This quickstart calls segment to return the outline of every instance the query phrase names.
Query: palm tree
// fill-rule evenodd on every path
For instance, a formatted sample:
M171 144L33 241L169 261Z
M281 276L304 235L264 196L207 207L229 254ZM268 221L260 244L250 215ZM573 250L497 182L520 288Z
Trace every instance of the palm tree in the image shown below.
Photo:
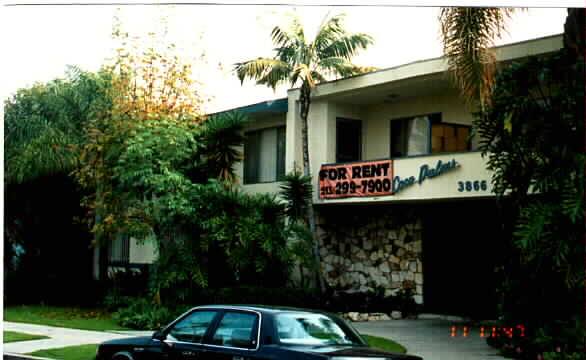
M505 8L473 8L442 8L440 15L441 33L444 54L448 59L448 70L456 84L459 88L464 99L469 102L478 100L482 109L489 102L495 81L496 59L493 48L495 39L500 37L506 30L506 21L510 19L515 11L525 9ZM581 8L570 8L564 26L564 46L575 58L583 56L585 44L584 29L585 10Z
M346 77L373 70L373 68L360 67L351 63L351 58L373 43L373 39L368 35L360 33L350 34L342 27L343 14L325 18L313 40L307 39L299 19L295 17L289 27L276 26L271 33L272 40L275 46L276 54L274 58L261 58L235 64L235 72L242 83L247 78L256 80L257 84L265 85L275 89L278 84L290 82L291 87L300 86L300 93L299 97L302 132L303 162L303 171L305 176L310 176L310 162L308 148L308 128L307 119L311 102L311 92L317 83L325 81L330 77ZM316 228L313 208L310 202L307 213L311 233L315 235ZM314 256L319 264L319 255L318 242L314 241ZM321 290L324 290L324 281L318 270L318 282Z
M511 8L442 8L440 13L441 33L444 54L448 60L448 71L452 75L452 79L460 89L462 95L467 102L479 100L481 108L488 102L494 87L496 64L496 58L493 48L495 38L499 38L506 29L506 22L517 9Z

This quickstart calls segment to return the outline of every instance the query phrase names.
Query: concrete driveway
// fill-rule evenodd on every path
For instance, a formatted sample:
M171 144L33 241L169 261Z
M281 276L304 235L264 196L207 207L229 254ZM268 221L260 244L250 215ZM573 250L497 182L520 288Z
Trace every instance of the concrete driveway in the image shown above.
M487 345L485 338L480 337L480 329L476 328L468 329L467 336L463 336L463 323L459 322L440 319L426 320L396 320L353 323L354 327L363 334L390 338L405 346L410 354L422 356L426 360L496 360L507 359L497 354L496 350ZM452 326L459 326L453 337L452 335Z

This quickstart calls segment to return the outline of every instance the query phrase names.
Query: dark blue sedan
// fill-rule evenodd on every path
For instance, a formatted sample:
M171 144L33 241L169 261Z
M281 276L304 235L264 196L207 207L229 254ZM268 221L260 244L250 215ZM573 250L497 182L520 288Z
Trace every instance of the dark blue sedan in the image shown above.
M337 316L326 313L297 309L257 306L223 306L215 305L197 307L184 314L162 330L154 333L152 337L129 338L104 342L98 348L96 360L153 360L157 359L180 360L258 360L264 359L343 360L423 360L417 356L386 352L369 347L356 330Z

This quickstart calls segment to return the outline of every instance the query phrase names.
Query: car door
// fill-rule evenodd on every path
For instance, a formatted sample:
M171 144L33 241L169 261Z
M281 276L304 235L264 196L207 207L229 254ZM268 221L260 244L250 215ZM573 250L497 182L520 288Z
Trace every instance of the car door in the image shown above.
M203 342L209 334L217 318L222 313L217 310L207 309L202 310L197 310L189 314L170 326L165 332L162 347L163 358L171 360L198 360L203 358Z
M205 353L202 359L209 360L242 360L263 359L262 352L260 348L260 334L261 314L257 312L249 310L226 310L222 315L209 338L205 346Z

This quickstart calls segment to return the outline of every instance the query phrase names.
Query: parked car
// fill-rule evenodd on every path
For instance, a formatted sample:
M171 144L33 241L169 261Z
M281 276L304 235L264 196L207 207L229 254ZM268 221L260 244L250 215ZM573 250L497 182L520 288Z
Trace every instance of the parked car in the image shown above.
M139 337L108 341L100 344L97 351L96 360L153 360L158 359L175 360L251 360L272 359L287 360L291 359L320 360L332 359L337 360L423 360L417 356L382 351L370 347L353 327L334 314L298 309L260 306L225 306L215 305L196 307L181 316L166 327L149 337Z

